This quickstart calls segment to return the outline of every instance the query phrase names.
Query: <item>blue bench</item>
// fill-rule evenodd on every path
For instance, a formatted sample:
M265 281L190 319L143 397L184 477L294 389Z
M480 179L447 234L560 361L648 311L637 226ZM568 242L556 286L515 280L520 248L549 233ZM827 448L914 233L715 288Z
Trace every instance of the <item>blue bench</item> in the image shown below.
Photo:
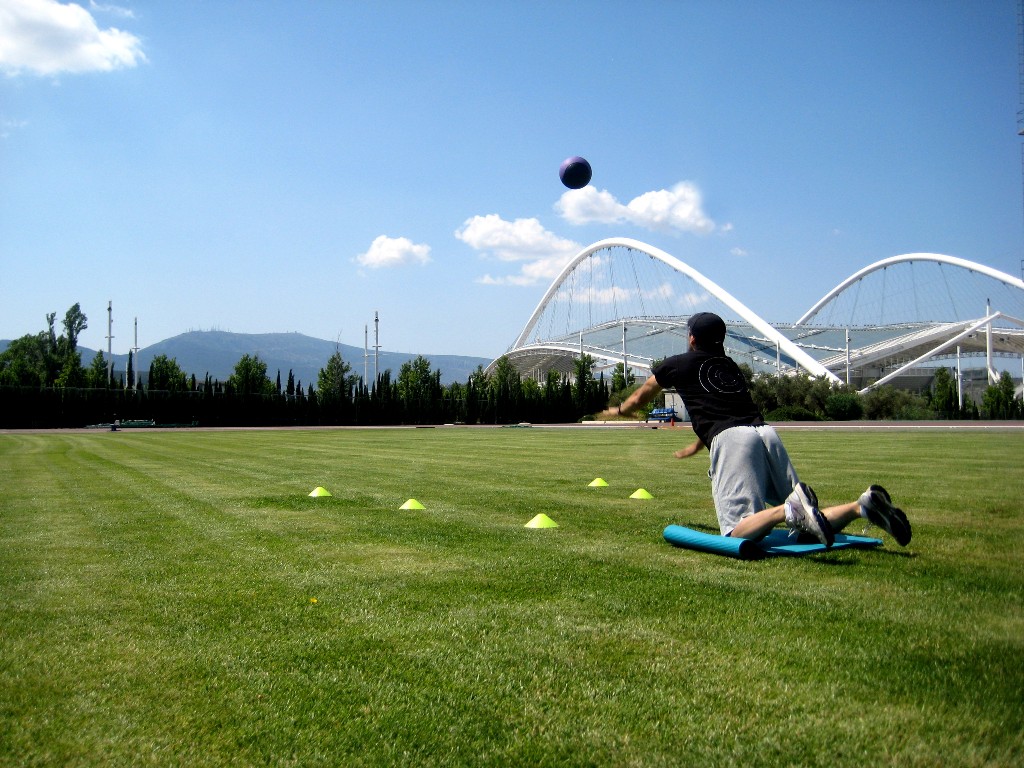
M678 416L673 408L658 408L651 411L646 420L650 421L669 422L675 419L678 419Z

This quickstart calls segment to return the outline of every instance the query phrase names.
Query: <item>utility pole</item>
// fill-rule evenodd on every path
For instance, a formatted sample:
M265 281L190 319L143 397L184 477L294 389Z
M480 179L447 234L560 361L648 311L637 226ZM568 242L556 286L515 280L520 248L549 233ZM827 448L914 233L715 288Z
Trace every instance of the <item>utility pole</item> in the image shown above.
M108 384L112 380L113 372L112 341L113 337L112 332L112 301L108 301L108 332L107 337L108 345Z
M135 388L138 389L141 382L141 376L138 357L139 348L138 345L138 321L136 316L134 322L134 345L132 349L134 354L133 356L135 371Z
M375 352L374 357L375 383L379 376L379 352L380 348L379 339L379 313L375 310L375 341L374 348Z

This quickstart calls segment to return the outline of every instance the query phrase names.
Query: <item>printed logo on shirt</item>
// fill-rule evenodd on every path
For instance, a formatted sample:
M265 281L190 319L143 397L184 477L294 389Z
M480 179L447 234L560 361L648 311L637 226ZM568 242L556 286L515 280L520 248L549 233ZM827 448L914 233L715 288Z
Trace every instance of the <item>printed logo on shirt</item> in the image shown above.
M728 357L713 357L705 360L701 363L699 371L699 382L706 392L715 392L723 394L735 394L745 391L746 384L741 371Z

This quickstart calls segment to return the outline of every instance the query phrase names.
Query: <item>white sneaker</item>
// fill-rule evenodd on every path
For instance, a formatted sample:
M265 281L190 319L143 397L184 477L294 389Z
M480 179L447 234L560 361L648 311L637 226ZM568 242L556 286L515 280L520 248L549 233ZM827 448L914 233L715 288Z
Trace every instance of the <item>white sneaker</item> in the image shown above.
M865 514L868 521L891 534L901 546L907 546L911 540L912 534L911 526L906 516L902 510L892 504L889 493L882 487L878 485L872 485L859 497L859 503Z
M831 547L834 542L834 533L830 523L819 511L817 497L813 490L804 483L800 482L795 487L785 502L785 514L787 525L793 533L806 533L816 537L825 547Z

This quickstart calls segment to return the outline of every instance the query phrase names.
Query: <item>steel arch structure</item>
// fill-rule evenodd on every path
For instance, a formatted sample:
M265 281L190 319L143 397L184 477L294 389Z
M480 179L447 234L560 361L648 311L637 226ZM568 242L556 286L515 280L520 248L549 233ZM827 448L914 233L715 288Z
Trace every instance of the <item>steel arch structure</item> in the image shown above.
M948 265L984 275L1008 286L1024 291L1024 281L982 264L956 257L933 253L909 253L880 260L857 271L841 282L828 292L795 322L797 326L806 325L812 319L830 302L861 280L873 273L901 263L922 262L931 262Z
M736 316L729 321L728 351L740 361L747 360L755 371L791 372L799 369L838 383L844 370L846 383L854 383L853 371L861 393L901 376L922 386L939 363L955 353L958 377L961 357L985 357L988 381L998 378L992 363L993 356L1024 357L1024 281L976 262L935 253L910 253L883 259L855 272L830 290L793 324L770 324L725 289L689 265L660 249L630 238L614 237L596 242L577 253L553 280L506 354L523 374L539 376L552 369L568 375L573 371L573 360L587 353L602 367L621 364L626 368L650 369L653 361L686 348L685 315L614 315L618 318L598 323L571 320L587 327L530 340L547 309L556 302L566 283L587 259L601 260L601 251L609 251L607 261L614 262L614 248L645 255L692 281L711 298ZM954 268L954 284L974 282L958 277L964 269L984 284L982 296L987 295L994 281L1002 287L1001 305L995 312L951 309L954 300L948 286L941 290L925 285L919 290L934 292L950 306L938 313L970 314L966 317L922 319L926 311L896 322L855 320L837 324L821 324L822 310L848 292L858 319L870 314L857 303L862 281L877 272L885 273L891 266L904 265L894 275L909 273L909 290L917 293L920 273L913 270L914 262L925 262L949 281L943 267ZM917 307L902 294L888 300ZM571 305L577 302L571 286L564 293ZM851 347L851 328L859 345ZM627 329L632 338L627 350ZM621 328L621 347L616 337ZM973 307L974 295L967 302Z
M693 280L769 339L803 368L815 376L824 376L839 382L837 377L731 294L701 273L675 257L658 248L633 239L620 237L602 240L580 251L563 269L553 282L540 301L513 345L513 349L521 348L532 332L539 318L567 278L580 263L599 251L616 247L628 248L647 254Z

